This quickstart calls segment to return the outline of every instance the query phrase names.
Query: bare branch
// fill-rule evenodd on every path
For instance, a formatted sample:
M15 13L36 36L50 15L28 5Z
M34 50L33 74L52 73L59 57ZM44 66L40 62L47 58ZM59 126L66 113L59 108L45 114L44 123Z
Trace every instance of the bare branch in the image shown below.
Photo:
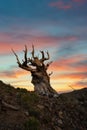
M53 61L49 61L51 62L48 62L45 66L46 69L48 69L48 68Z
M42 55L42 56L41 60L44 61L45 56L44 55L44 51L40 51Z
M30 58L27 59L28 64L29 62L32 63L32 59Z
M50 75L48 76L50 76L54 73L52 72L48 74Z
M13 49L11 49L14 54L16 57L18 65L22 65L21 64L17 55Z
M32 58L36 58L34 56L34 45L32 45Z
M44 63L44 61L49 60L50 58L49 52L47 51L48 52L42 51L40 51L41 57L40 59L39 56L35 56L35 52L34 45L32 45L31 57L27 58L27 47L26 44L23 52L24 56L23 54L23 59L20 63L19 57L18 59L18 56L12 48L12 50L15 56L16 56L17 62L19 67L23 69L31 72L32 80L33 81L31 81L34 86L34 89L36 93L45 95L49 96L53 95L51 96L55 96L56 95L57 97L57 92L51 87L50 82L50 76L51 76L53 72L49 73L47 73L47 70L50 65L52 62L52 61ZM8 108L15 109L16 109L15 107L9 104L4 103L4 105L8 107Z
M25 53L24 57L26 62L27 62L27 46L25 44L25 48L24 53Z
M21 68L28 71L32 72L36 72L36 69L31 68L33 67L28 66L20 65L22 66L18 66Z
M22 65L27 66L28 61L27 58L27 46L25 45L24 55L24 59L23 61L22 59L23 63Z
M21 60L24 62L21 64L17 55L13 49L12 50L12 51L16 57L18 65L19 65L19 67L28 71L35 72L36 70L37 69L33 69L29 66L27 66L27 59L26 61L27 55L27 48L25 48L25 61Z
M49 52L47 50L47 56L49 57L45 58L45 60L49 60L50 58Z
M45 59L46 60L49 60L50 57L48 51L46 52L47 56L46 58L45 55L44 51L40 51L42 55L42 57L40 60L37 56L36 58L35 55L34 45L32 45L32 53L31 51L32 55L32 58L27 58L27 47L25 44L24 55L24 60L23 58L22 63L20 62L18 56L12 48L12 50L15 56L16 56L17 62L20 68L24 69L28 71L35 72L38 67L42 67L46 70L47 70L49 66L52 62L53 61L46 63L48 64L44 64ZM33 67L36 67L34 70Z
M47 57L45 57L44 51L40 51L42 55L42 59L41 57L40 61L43 62L46 60L49 60L50 58L48 51L45 53L47 53Z

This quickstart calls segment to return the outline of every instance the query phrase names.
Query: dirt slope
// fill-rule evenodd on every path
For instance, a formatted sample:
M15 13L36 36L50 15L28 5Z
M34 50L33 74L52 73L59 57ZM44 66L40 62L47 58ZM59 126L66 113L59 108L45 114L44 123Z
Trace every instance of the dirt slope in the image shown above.
M87 89L85 88L81 90L70 92L71 93L62 94L58 97L56 98L43 96L37 95L33 92L29 92L25 89L18 89L20 88L15 89L15 88L9 85L7 85L1 81L0 82L0 130L87 130Z

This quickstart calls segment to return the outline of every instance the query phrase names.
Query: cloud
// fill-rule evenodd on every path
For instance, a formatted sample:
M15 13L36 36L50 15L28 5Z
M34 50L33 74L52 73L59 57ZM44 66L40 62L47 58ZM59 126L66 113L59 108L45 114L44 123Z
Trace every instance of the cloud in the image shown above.
M72 6L72 5L68 3L66 3L62 1L57 1L59 2L53 2L48 5L51 7L55 7L61 9L67 10L73 7Z
M73 0L71 1L79 3L83 3L87 0Z
M72 81L73 79L78 80L83 77L87 76L87 63L83 62L86 60L86 56L84 55L76 55L78 56L73 56L65 58L58 59L57 61L53 62L51 66L49 68L49 72L53 72L52 78L55 80L61 80L68 79ZM78 64L81 63L83 64Z
M85 0L78 0L66 1L66 2L61 0L56 2L52 2L48 5L51 7L54 7L59 9L68 10L74 8L75 6L79 7L77 6L82 6L82 4L83 4L87 1Z
M40 43L45 44L49 43L47 44L52 45L53 45L54 42L54 44L57 43L55 44L59 43L60 45L60 42L68 42L73 41L73 42L78 40L80 38L76 36L36 36L38 37L33 37L34 42L35 40Z
M4 32L6 33L0 33L0 54L6 54L11 52L11 48L15 49L13 50L20 51L23 47L24 49L24 45L27 44L29 47L29 49L32 43L35 45L35 48L40 48L52 46L56 45L55 46L59 44L60 45L61 43L59 42L72 42L70 41L74 42L80 39L79 38L78 36L52 36L48 35L50 36L42 35L41 36L35 35L31 35L27 33L21 33L21 32L17 34L13 33L8 33Z
M82 81L78 81L80 82L76 82L73 86L75 86L77 88L87 88L87 80L86 82Z
M70 73L67 72L66 73L60 74L55 74L52 78L55 80L59 80L57 79L64 81L62 80L68 79L69 81L78 80L80 80L87 77L87 72L70 72L72 73L68 72ZM76 81L74 81L74 82L75 82Z
M17 78L28 74L28 72L27 71L19 70L15 70L9 71L11 70L7 71L1 71L0 73L0 77L4 79L5 78Z
M77 73L78 72L74 73L66 74L60 76L60 77L64 78L75 79L79 79L77 80L84 78L86 78L87 76L87 72L83 72Z
M63 83L63 81L65 85L66 83L68 87L69 84L72 84L70 85L76 89L77 87L78 89L82 88L87 87L87 81L86 83L82 81L84 80L82 79L86 79L87 80L87 56L85 55L78 55L76 56L76 55L74 56L64 57L59 59L50 66L49 70L52 71L53 71L53 73L52 78L51 76L52 81L56 81L58 85L59 82Z
M10 42L10 40L17 42L16 41L18 42L20 40L30 40L28 39L33 40L44 41L42 42L47 41L47 42L52 41L52 42L55 41L65 41L63 40L68 41L76 41L79 37L74 35L70 35L66 36L68 35L64 36L56 36L52 35L54 36L50 35L46 35L42 33L43 34L40 33L39 35L36 31L36 34L32 34L29 32L25 33L25 32L20 33L22 32L15 33L11 32L10 33L8 32L4 32L0 33L0 42L5 42L5 40L9 42Z
M86 72L87 70L87 64L83 64L85 65L81 65L75 66L74 65L73 70L79 72Z
M11 54L12 53L11 48L12 48L17 51L20 51L21 49L22 47L23 49L24 45L23 43L19 44L21 43L14 43L4 42L0 42L0 55L4 55Z

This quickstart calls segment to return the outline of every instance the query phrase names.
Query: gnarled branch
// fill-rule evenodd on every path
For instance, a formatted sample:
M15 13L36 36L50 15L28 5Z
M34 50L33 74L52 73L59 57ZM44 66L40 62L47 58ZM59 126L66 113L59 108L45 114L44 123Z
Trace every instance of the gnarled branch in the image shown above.
M33 60L35 58L34 53L35 53L34 49L34 45L32 45L32 53L31 51L32 55Z
M45 56L44 55L44 51L40 51L42 55L41 61L44 61Z
M50 58L48 51L45 53L47 53L47 57L45 57L44 51L40 51L42 55L42 59L41 57L40 61L43 62L46 60L49 60Z
M48 76L50 76L54 73L52 72L48 74L50 75Z
M53 61L48 62L45 66L46 70L47 70L50 65Z
M18 65L20 66L21 64L17 55L13 49L12 50L12 51L16 57Z
M21 61L23 61L22 65L27 67L28 60L27 59L27 46L25 44L24 56L24 60Z
M25 46L24 55L25 58L24 59L23 63L21 64L17 55L13 49L12 50L12 51L16 57L17 61L19 67L28 71L35 72L36 70L37 69L33 69L31 66L27 65L28 62L27 57L27 46Z
M52 62L50 62L45 65L44 62L44 61L49 60L50 57L48 51L46 52L47 56L46 58L45 55L44 51L40 51L42 55L42 57L40 60L37 56L36 58L35 55L34 45L32 45L32 53L31 51L32 57L31 58L27 58L27 47L25 44L24 54L24 58L23 61L22 59L23 63L21 63L17 55L13 49L12 50L15 56L16 56L17 62L20 68L24 69L28 71L32 71L30 72L35 71L33 72L37 71L38 66L39 67L43 67L45 71L46 69L47 71L47 69ZM33 67L37 67L35 69L31 68Z
M31 81L34 86L35 93L36 92L39 94L48 95L52 95L56 94L57 96L57 92L51 87L50 82L50 77L52 73L52 72L48 74L47 71L47 70L49 66L52 62L53 61L46 63L43 62L50 59L50 56L47 50L46 55L48 56L45 56L45 52L44 51L40 51L42 57L40 59L37 55L36 57L35 54L34 45L32 45L32 50L31 55L33 55L29 58L27 58L27 47L25 44L24 55L24 59L22 63L20 62L18 57L14 50L12 50L15 56L16 56L17 62L20 68L24 69L31 72L32 80L33 81ZM12 107L11 105L10 107Z

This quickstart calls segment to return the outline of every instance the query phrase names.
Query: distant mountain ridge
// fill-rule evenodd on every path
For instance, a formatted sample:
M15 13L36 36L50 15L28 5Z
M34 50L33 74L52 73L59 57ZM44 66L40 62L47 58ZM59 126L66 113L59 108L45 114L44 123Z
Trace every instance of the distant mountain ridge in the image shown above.
M59 97L55 98L51 97L37 95L36 93L27 91L26 89L22 89L18 88L16 89L10 85L8 85L0 81L0 130L87 130L87 88L86 88L68 93L60 94Z

